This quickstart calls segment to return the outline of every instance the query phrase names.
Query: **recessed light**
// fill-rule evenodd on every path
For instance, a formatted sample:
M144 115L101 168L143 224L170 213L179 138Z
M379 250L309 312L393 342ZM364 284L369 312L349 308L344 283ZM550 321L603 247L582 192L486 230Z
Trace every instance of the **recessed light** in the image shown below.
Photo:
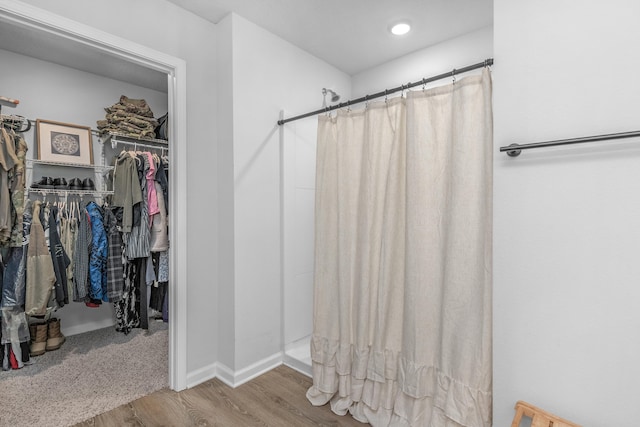
M411 28L408 22L400 22L392 26L390 30L392 34L397 35L402 35L407 34L410 30Z

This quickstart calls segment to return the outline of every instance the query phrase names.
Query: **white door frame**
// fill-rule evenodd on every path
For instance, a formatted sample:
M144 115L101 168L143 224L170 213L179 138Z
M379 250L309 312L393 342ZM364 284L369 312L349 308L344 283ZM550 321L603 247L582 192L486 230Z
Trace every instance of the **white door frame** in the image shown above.
M103 53L167 74L168 78L168 95L169 131L171 166L169 181L171 192L169 203L170 217L170 266L169 311L171 318L169 325L169 387L177 391L187 388L187 364L186 357L187 341L186 320L187 252L187 220L186 129L186 61L132 42L18 1L10 0L0 0L0 25L5 22L34 31L43 32L75 42L81 43Z

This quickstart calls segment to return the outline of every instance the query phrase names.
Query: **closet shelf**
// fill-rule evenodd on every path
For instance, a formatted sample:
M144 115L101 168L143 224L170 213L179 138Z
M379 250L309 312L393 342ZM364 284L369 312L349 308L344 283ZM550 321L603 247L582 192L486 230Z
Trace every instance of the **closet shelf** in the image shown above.
M114 192L111 190L73 190L57 189L53 189L33 188L29 187L25 189L25 193L39 193L44 195L49 194L57 194L62 196L67 195L78 195L82 196L87 195L91 195L97 197L112 195Z
M111 143L112 148L116 148L119 143L136 146L155 149L168 150L169 144L167 140L146 138L142 139L116 133L108 133L104 134L98 134L101 143L104 144Z
M25 159L27 164L31 164L48 165L64 167L82 168L106 171L112 170L115 167L104 165L86 165L70 163L59 162L39 160L35 159Z

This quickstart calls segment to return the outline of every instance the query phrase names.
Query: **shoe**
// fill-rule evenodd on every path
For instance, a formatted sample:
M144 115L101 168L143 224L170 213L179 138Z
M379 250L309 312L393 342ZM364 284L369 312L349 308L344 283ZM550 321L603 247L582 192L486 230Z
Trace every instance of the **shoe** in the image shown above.
M53 185L55 189L68 189L68 185L66 180L64 177L61 177L53 179Z
M83 189L83 185L82 180L81 180L78 178L72 178L69 182L69 189L72 190L81 190Z
M46 343L46 351L51 351L59 349L65 341L65 337L60 330L60 320L56 318L49 319L48 328L48 333Z
M85 178L83 182L82 183L82 189L85 190L95 190L95 185L92 179L90 178Z
M86 307L95 308L101 307L102 302L103 301L99 299L89 298L85 302Z
M38 356L44 354L46 350L47 343L48 325L45 323L31 323L29 327L31 337L30 350L30 356Z
M54 186L53 179L49 177L42 177L40 181L32 183L31 188L54 189Z

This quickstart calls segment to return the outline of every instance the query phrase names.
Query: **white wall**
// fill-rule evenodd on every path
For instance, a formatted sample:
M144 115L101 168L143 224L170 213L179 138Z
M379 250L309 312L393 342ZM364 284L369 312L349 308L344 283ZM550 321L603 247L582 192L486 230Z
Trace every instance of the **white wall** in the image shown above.
M217 307L219 323L217 363L235 370L235 275L234 208L234 158L233 154L234 144L233 122L235 106L233 96L232 14L218 23L217 28L218 35L217 39L218 95L218 127L217 131L218 149L219 227L218 252L220 257L218 277L218 300Z
M282 128L282 178L283 252L283 336L285 348L295 342L311 335L313 323L313 297L315 188L317 131L317 117L310 119L304 119L287 123ZM285 111L285 117L291 117L301 112ZM310 349L307 345L307 351L310 356ZM343 99L347 99L347 95L343 94Z
M483 61L492 56L493 46L493 27L486 27L478 30L423 49L354 75L352 79L353 97L357 98L372 93L376 93L388 88L395 87L450 71L454 68L459 68ZM429 85L427 87L451 83L443 80Z
M322 100L321 87L333 87L347 97L350 93L350 81L347 75L237 15L232 15L233 107L234 220L235 240L235 367L236 372L279 355L282 349L281 260L281 235L280 130L276 123L281 109L298 113L321 107Z
M156 118L167 111L167 94L43 61L0 49L0 87L11 96L20 99L20 104L15 108L4 107L3 113L21 115L33 120L40 119L49 120L96 128L96 121L105 118L104 107L117 103L121 95L147 100ZM62 332L67 336L116 324L112 304L105 303L99 308L88 308L82 303L73 302L70 297L70 303L56 312L55 316L61 319ZM27 175L27 186L44 176L57 177L65 177L68 181L74 177L95 179L93 170L82 168L77 169L38 165L34 165L31 173ZM35 126L23 135L29 147L27 158L37 158L37 142ZM94 135L94 164L100 164L100 145ZM51 195L48 200L54 200Z
M598 427L637 425L640 340L637 335L640 330L640 264L637 260L640 249L640 139L524 151L518 159L499 154L498 147L516 142L524 143L635 130L639 129L638 108L640 90L633 73L640 68L640 55L635 42L640 39L640 3L634 0L595 1L581 2L578 8L574 2L495 0L494 123L495 128L494 341L494 426L510 425L516 400L523 399L585 426Z
M117 36L185 60L187 64L187 124L188 140L174 142L189 145L187 178L188 194L187 254L188 266L187 302L188 306L187 368L189 377L195 372L209 367L215 360L217 352L217 315L216 311L218 258L217 236L218 222L217 149L215 131L217 120L216 89L216 26L166 1L150 0L112 0L108 2L87 2L83 0L60 0L53 2L46 0L29 0L24 2Z

